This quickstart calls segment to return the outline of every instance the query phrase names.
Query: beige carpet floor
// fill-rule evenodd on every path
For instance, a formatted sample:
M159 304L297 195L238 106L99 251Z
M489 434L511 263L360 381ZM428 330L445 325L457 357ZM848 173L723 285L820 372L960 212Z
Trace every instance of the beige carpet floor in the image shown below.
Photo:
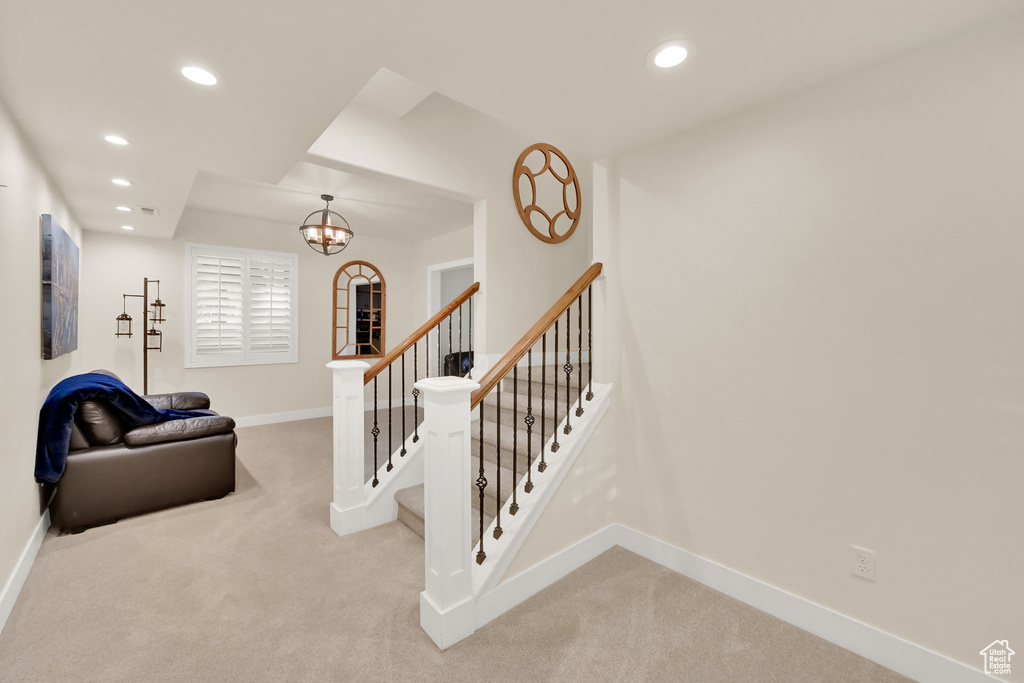
M327 526L331 489L329 419L240 429L238 492L225 498L142 516L72 536L48 535L0 641L0 680L7 681L573 681L746 681L791 683L907 680L866 660L621 549L613 549L443 653L418 628L418 594L423 585L423 541L398 522L340 539Z

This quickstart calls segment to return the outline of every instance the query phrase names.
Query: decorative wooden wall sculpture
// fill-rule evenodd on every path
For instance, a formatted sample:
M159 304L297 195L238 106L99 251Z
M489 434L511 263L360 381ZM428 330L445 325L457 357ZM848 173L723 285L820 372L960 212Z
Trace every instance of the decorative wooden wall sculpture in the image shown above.
M516 161L513 176L513 194L518 213L527 228L539 239L547 243L556 244L567 240L574 232L579 222L581 210L581 194L579 181L572 166L563 153L550 144L538 143L525 149ZM561 187L561 206L556 206L550 196L545 197L539 196L538 181L545 182L544 174L550 174ZM531 166L535 168L539 166L538 171L531 170Z
M333 296L333 359L360 359L384 356L386 288L384 279L376 267L366 261L353 261L343 265L337 272L334 279ZM363 287L364 291L358 292L355 287ZM353 279L360 280L353 283Z

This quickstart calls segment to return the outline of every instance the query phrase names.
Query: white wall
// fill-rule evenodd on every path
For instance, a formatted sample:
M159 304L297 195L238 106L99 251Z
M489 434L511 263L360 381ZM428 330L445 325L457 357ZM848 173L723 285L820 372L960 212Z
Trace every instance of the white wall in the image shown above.
M422 312L423 318L420 323L425 322L430 310L428 299L428 281L427 268L438 264L472 258L474 251L474 235L473 226L468 226L463 228L431 238L416 242L414 246L414 255L417 277L421 278L418 284L416 306L414 310Z
M1024 22L1017 20L957 39L624 155L616 160L618 181L610 201L608 300L615 368L597 368L619 382L619 393L601 429L613 431L611 443L592 444L579 459L591 469L587 482L562 487L508 574L524 569L602 524L609 505L621 523L980 669L979 650L997 637L1024 644L1024 593L1019 588L1023 563L1024 475L1024 192L1024 78ZM877 583L850 577L850 543L877 550Z
M3 317L6 323L0 338L0 384L4 389L0 394L0 495L0 588L6 583L39 520L42 512L40 490L34 479L36 437L39 409L52 386L79 367L81 350L53 360L41 360L41 243L40 214L50 213L79 246L83 264L86 257L76 219L69 211L58 188L50 181L40 160L21 134L5 108L0 103L0 184L8 186L0 189L0 287L3 294ZM85 346L80 333L79 350Z
M142 377L141 343L135 336L130 340L114 338L114 319L121 310L121 293L141 293L143 277L160 279L167 321L164 325L164 352L150 355L150 393L196 389L210 394L214 409L236 418L329 407L331 403L331 373L323 366L331 360L332 289L335 271L350 260L366 260L378 267L387 285L386 343L389 348L409 334L422 316L419 300L422 280L414 275L414 244L382 240L358 233L345 252L327 258L304 246L293 226L187 209L173 240L151 239L136 236L87 231L85 240L90 254L83 266L82 315L83 362L91 369L102 366L119 374L128 384L141 391ZM185 318L187 296L185 243L195 242L299 254L299 363L187 369L183 367L187 338Z

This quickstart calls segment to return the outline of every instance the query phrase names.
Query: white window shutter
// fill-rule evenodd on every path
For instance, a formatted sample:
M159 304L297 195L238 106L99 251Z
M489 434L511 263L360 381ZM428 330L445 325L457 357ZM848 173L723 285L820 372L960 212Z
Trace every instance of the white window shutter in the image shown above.
M248 259L250 305L249 350L254 353L288 353L293 344L293 318L292 314L293 300L293 274L290 260L266 256L253 255Z
M243 259L238 257L197 254L194 263L194 335L195 353L197 357L228 353L240 353L244 350L243 321L244 300L243 293Z
M191 342L187 362L188 367L200 367L247 364L297 362L297 255L191 244L188 248L192 290L190 299L189 334Z

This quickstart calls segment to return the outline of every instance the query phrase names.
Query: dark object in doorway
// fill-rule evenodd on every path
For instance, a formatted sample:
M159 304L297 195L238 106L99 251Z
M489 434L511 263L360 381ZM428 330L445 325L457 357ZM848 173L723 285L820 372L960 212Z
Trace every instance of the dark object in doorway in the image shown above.
M473 367L473 352L469 351L451 353L445 357L444 372L444 376L453 376L464 377L469 374Z

